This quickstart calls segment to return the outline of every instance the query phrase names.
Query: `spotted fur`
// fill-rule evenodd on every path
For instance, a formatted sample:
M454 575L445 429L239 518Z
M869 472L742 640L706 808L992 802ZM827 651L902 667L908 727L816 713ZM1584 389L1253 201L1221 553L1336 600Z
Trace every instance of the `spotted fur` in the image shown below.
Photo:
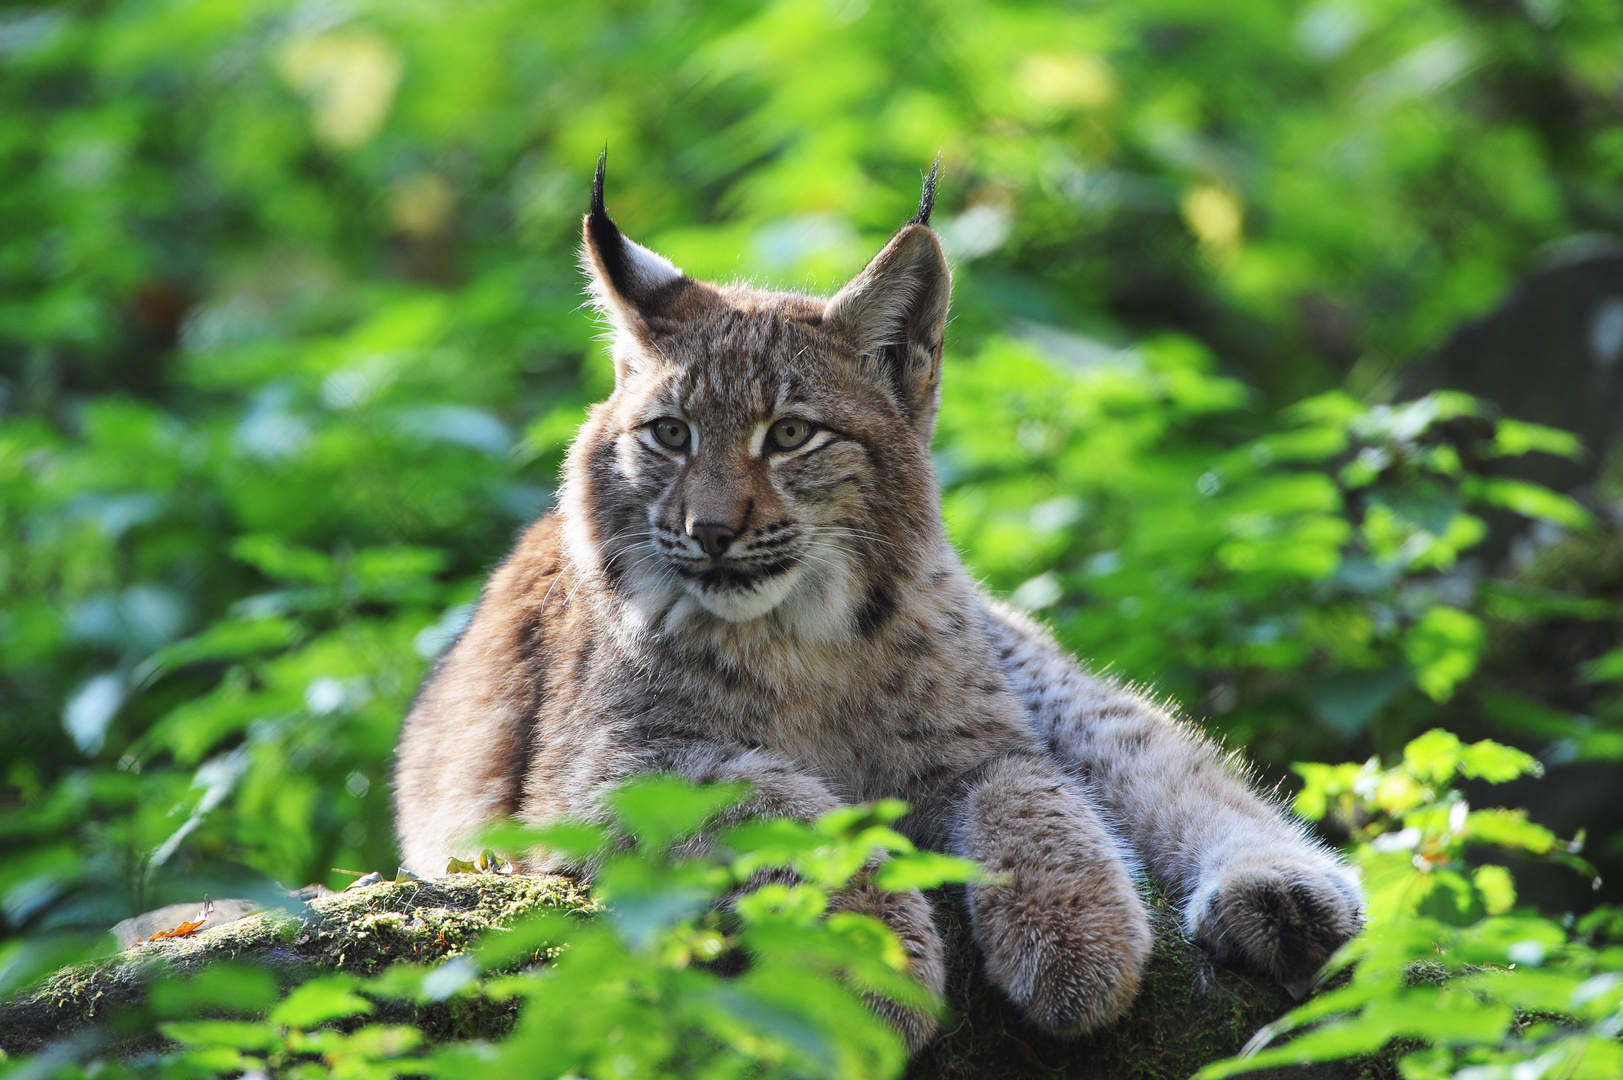
M898 796L914 806L899 826L922 845L963 853L1001 875L967 894L988 975L1040 1025L1074 1034L1109 1024L1131 1004L1152 942L1136 879L1145 870L1182 900L1188 932L1222 957L1300 985L1361 925L1359 889L1349 872L1186 725L1134 692L1081 670L1037 624L981 593L944 537L930 447L938 395L950 273L929 222L934 172L918 213L851 283L830 299L700 283L620 234L603 208L601 164L583 244L594 298L614 327L615 392L590 412L569 452L558 510L535 524L489 581L469 628L436 666L406 721L395 778L403 865L422 876L438 873L491 818L512 814L531 821L601 817L602 795L633 774L663 769L701 781L742 778L753 786L752 812L807 820L843 803ZM839 903L880 916L899 932L920 978L939 993L944 982L942 951L925 897L856 887ZM894 1017L915 1047L930 1037L923 1017ZM535 852L528 869L560 868ZM782 435L812 434L785 450Z

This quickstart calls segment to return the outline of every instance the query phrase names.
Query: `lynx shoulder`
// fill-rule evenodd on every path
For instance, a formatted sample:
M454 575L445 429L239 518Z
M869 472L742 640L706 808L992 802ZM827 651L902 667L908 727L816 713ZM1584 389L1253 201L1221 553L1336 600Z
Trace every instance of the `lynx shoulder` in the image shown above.
M1130 1005L1152 941L1134 877L1147 872L1180 898L1188 931L1220 956L1290 983L1305 983L1362 922L1354 877L1184 723L1127 689L1086 673L1037 624L981 593L946 541L929 447L937 408L951 275L930 223L934 172L917 213L849 284L827 299L699 282L621 233L604 209L601 160L584 229L584 262L595 304L614 329L615 391L590 411L569 452L557 511L532 527L488 583L471 625L435 667L405 722L396 771L398 833L405 867L433 875L490 819L509 814L533 821L600 816L602 795L629 776L653 770L751 783L750 813L810 818L843 803L898 796L914 807L900 825L919 843L971 857L1005 874L968 892L971 919L991 978L1040 1025L1077 1033L1108 1023ZM943 957L925 897L855 888L840 903L881 916L899 933L918 976L939 992ZM930 1036L926 1017L894 1017L915 1046Z

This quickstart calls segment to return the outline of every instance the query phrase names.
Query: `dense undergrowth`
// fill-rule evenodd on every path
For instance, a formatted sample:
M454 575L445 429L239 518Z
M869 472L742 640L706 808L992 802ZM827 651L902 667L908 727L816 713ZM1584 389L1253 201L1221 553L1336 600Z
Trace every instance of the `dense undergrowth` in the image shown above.
M1614 786L1623 750L1623 479L1591 458L1584 488L1563 494L1527 482L1523 462L1593 454L1562 433L1511 419L1519 405L1447 393L1393 401L1402 367L1491 305L1554 244L1623 228L1619 110L1623 20L1612 3L1458 4L1441 0L1066 5L812 0L461 5L144 0L10 8L0 16L0 970L0 995L106 948L105 927L133 912L202 895L264 897L350 869L393 868L387 766L401 715L430 659L455 633L515 530L549 505L563 447L612 377L573 267L576 232L597 150L610 143L610 205L624 228L698 274L825 289L852 273L910 211L921 170L941 150L945 177L937 220L957 273L937 456L951 537L989 587L1044 617L1089 662L1154 687L1293 791L1367 870L1380 917L1347 954L1354 976L1273 1033L1259 1055L1360 1053L1397 1038L1410 1076L1581 1075L1615 1048L1615 878L1549 862L1552 853L1623 868L1617 821L1568 823L1559 842L1491 805ZM1436 727L1521 747L1551 773L1492 788L1513 759L1411 741ZM821 1068L781 1047L705 1068ZM846 1049L881 1074L898 1059L862 1033ZM348 1070L337 1050L283 1063L302 1072ZM1436 1023L1418 1030L1388 1020L1395 1006Z

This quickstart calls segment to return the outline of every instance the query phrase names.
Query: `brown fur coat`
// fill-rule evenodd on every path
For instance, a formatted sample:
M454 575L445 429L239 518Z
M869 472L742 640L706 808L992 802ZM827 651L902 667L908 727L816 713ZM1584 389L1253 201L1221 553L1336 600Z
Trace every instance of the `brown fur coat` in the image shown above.
M1084 672L1036 624L980 591L944 537L929 447L937 402L950 273L928 221L934 174L918 213L853 281L829 300L699 283L621 234L603 210L601 164L584 243L594 296L615 329L616 390L591 412L570 450L559 509L533 526L490 580L470 626L436 666L406 721L396 775L399 838L406 868L435 875L479 827L504 814L539 822L600 815L602 794L632 774L663 769L698 780L745 779L754 789L750 812L808 819L842 803L899 796L914 808L899 826L921 844L966 855L1005 877L968 890L972 919L990 977L1039 1024L1067 1033L1105 1025L1131 1003L1152 940L1134 877L1144 870L1183 899L1188 931L1219 955L1292 983L1305 982L1361 924L1360 890L1348 869L1245 783L1193 730L1134 692ZM924 897L856 888L839 903L882 916L901 936L921 980L941 990L942 952ZM915 1046L930 1036L927 1018L895 1016Z

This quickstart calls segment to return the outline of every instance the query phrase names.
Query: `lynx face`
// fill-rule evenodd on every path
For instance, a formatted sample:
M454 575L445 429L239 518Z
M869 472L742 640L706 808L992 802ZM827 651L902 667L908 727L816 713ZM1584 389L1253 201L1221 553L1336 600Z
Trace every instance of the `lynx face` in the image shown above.
M947 270L934 235L925 227L906 226L863 273L831 300L694 282L663 259L622 237L595 200L586 224L586 259L597 301L615 328L616 389L611 399L594 409L571 451L564 494L573 557L602 573L643 627L661 633L707 617L739 625L767 619L773 628L824 641L862 634L887 595L915 570L919 538L939 534L938 494L929 454L947 290Z
M870 452L838 425L842 417L826 402L827 382L774 372L773 357L740 350L717 365L693 363L676 367L650 388L617 439L619 472L646 503L652 553L643 572L674 577L688 596L717 617L738 622L761 617L792 595L809 575L807 594L841 594L851 575L848 555L862 555L867 542L846 543L859 535L874 481ZM732 379L713 379L715 365L734 369ZM811 338L804 327L790 324L788 337ZM806 340L795 350L805 356L817 343ZM884 416L869 426L884 428Z

